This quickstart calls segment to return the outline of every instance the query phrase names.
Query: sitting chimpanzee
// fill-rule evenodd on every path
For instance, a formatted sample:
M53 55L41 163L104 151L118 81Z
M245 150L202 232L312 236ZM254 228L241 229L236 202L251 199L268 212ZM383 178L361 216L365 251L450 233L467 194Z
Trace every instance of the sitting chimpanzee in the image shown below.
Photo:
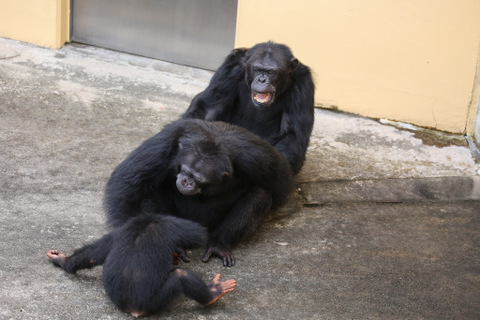
M243 127L258 135L272 145L287 158L294 173L298 173L303 165L310 136L312 131L314 119L314 85L309 68L298 61L287 46L270 42L257 44L250 49L236 49L231 52L213 76L208 87L193 99L183 118L193 118L211 121L223 121Z
M202 261L207 262L213 254L221 257L225 266L233 266L235 262L231 247L257 227L267 217L271 210L276 209L285 202L288 195L294 188L293 174L287 160L270 145L249 131L223 122L210 122L198 120L179 120L168 125L158 134L147 140L129 155L114 171L106 186L104 203L107 213L108 221L111 227L118 228L128 222L130 218L149 212L168 214L198 222L208 228L209 235L206 252Z
M93 243L76 250L74 254L68 257L56 250L50 250L47 255L53 263L70 273L74 273L78 270L92 267L103 264L103 277L104 285L108 295L118 308L137 317L157 312L175 298L179 293L183 293L188 297L206 305L213 303L224 295L234 290L236 284L235 280L228 280L224 282L219 282L220 274L216 276L208 287L199 276L192 272L182 268L174 268L183 254L183 248L190 248L204 244L207 238L207 232L205 228L194 222L170 216L142 214L132 218L125 224Z

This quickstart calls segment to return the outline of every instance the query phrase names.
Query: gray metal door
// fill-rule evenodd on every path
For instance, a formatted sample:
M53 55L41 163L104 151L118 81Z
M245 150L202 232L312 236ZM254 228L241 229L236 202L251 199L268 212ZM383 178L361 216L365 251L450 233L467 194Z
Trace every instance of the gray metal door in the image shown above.
M71 0L72 18L72 40L78 42L94 45L177 63L213 70L217 68L234 45L237 7L237 0Z

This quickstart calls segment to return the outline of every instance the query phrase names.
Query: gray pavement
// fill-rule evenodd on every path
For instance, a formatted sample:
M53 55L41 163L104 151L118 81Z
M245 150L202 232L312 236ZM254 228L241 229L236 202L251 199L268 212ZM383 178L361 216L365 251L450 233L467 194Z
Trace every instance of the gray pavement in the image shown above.
M220 271L222 278L236 278L238 285L236 291L207 308L181 297L154 318L177 319L480 319L480 168L463 138L430 131L406 131L370 119L318 109L306 164L298 178L298 188L285 207L277 212L252 237L234 249L237 266L225 269L219 260L201 263L201 249L191 252L192 262L186 266L208 280ZM72 43L57 51L0 38L0 319L124 319L131 318L115 308L103 291L100 267L79 272L76 276L68 275L48 262L45 251L55 248L67 253L103 235L106 229L101 203L104 186L114 167L133 149L183 112L193 96L207 86L211 72Z

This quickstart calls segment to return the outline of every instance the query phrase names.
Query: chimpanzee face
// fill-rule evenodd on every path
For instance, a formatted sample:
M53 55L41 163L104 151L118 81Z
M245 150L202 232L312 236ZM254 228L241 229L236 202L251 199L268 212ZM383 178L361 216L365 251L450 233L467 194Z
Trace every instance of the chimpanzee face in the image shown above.
M246 81L251 90L251 97L252 101L257 108L262 108L270 106L280 94L290 86L291 80L291 75L298 65L298 60L294 58L290 51L282 46L272 43L264 43L251 48L247 53L245 59L246 77Z
M194 146L186 146L180 143L179 150L176 161L176 169L177 173L176 188L184 195L191 195L202 194L206 196L210 196L223 192L232 176L232 170L230 159L219 150L213 150L211 145L207 147L207 151L203 145L198 144Z

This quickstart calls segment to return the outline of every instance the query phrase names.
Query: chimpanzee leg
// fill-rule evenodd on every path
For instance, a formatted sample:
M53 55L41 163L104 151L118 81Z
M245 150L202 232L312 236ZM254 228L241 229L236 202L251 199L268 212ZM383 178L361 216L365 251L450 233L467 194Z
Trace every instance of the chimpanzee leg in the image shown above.
M208 286L203 281L199 276L192 272L182 268L176 268L170 272L170 276L162 288L149 288L158 290L154 298L144 302L141 306L132 307L122 310L135 316L143 316L154 313L170 303L179 293L183 293L188 297L204 305L208 305L213 303L226 294L233 291L236 285L236 281L232 279L221 282L219 281L220 275L218 273Z
M103 264L111 248L112 242L112 238L110 234L108 234L93 243L76 250L74 252L71 256L65 256L65 254L61 253L57 250L51 250L47 252L47 255L52 262L69 273L74 273L78 270L82 269L91 268Z
M194 300L201 304L206 305L210 304L218 300L219 298L232 291L236 285L236 281L232 279L221 282L219 281L220 273L215 277L208 286L205 283L197 274L188 270L181 268L175 268L171 273L169 278L157 295L156 298L151 301L151 305L155 306L149 310L142 310L148 313L156 312L155 311L171 302L179 293L182 293L189 298Z
M218 255L223 261L224 266L233 266L235 263L234 256L230 250L231 246L237 243L243 237L257 228L268 216L271 210L272 200L271 194L259 187L253 187L236 202L225 216L221 222L211 233L209 238L207 251L202 259L206 263L213 254Z

